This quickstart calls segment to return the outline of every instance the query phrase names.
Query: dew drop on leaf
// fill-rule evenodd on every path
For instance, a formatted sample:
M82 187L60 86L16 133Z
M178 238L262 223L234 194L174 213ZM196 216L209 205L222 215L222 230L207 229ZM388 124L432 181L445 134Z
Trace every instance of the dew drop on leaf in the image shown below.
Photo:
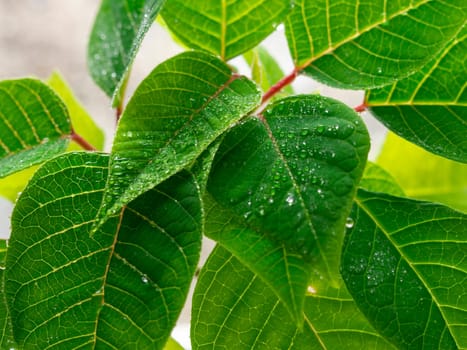
M353 228L354 224L354 220L350 217L349 216L346 220L345 226L348 230L349 229Z
M141 277L141 281L145 284L147 284L149 281L147 276L146 275L142 275Z

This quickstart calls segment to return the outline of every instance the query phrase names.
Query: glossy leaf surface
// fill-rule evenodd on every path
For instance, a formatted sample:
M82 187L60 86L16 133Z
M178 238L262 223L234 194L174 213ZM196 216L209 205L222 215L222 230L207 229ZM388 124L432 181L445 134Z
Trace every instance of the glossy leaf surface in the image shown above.
M13 321L14 336L21 348L36 349L52 348L69 349L73 348L92 349L98 347L125 349L145 348L162 349L183 305L199 256L201 233L201 210L197 187L191 176L184 173L173 177L128 205L124 212L111 218L90 238L90 231L100 203L107 177L108 156L86 153L71 153L50 161L39 169L19 199L12 217L12 234L7 256L6 293Z
M234 75L226 64L209 54L198 52L186 52L174 57L158 66L141 84L130 101L120 121L113 147L110 165L111 171L102 208L100 214L101 218L116 213L122 206L190 164L219 136L231 125L258 105L260 98L259 92L254 84L246 78Z
M64 103L69 113L70 119L73 126L73 130L83 138L97 150L103 151L104 145L104 133L97 125L75 96L68 84L58 72L55 72L48 78L47 83L61 99ZM68 150L81 150L81 147L73 143L69 146Z
M301 318L304 292L310 279L315 283L333 283L337 279L340 253L345 223L356 187L363 171L369 146L368 134L358 115L348 107L337 101L316 95L304 95L277 101L264 112L264 120L251 118L231 130L225 137L216 155L208 184L208 190L218 204L231 212L235 219L226 221L220 215L221 209L213 210L212 229L207 228L208 234L231 252L269 284L276 287L276 292L292 311L297 320Z
M400 348L413 349L461 349L467 347L467 266L466 262L467 240L467 216L441 205L368 192L359 190L352 215L355 225L349 230L343 252L342 265L342 274L348 288L358 306L377 330Z
M442 203L462 211L467 212L467 165L437 156L422 149L390 132L387 137L381 153L377 161L383 168L388 170L402 187L407 196L420 199L438 202Z
M112 97L114 106L118 104L122 87L125 83L128 72L146 33L153 23L165 0L102 0L91 34L88 46L88 65L91 76L97 84L108 96Z
M305 322L302 329L296 327L286 309L271 289L256 275L226 250L221 247L217 247L202 270L194 293L191 337L194 350L223 348L230 349L291 349L295 350L312 349L340 349L345 343L345 348L350 350L373 349L383 350L396 348L383 339L371 326L360 312L344 287L338 289L330 288L317 289L309 288L313 293L306 296L304 316Z
M467 25L441 52L418 72L393 84L380 89L368 91L365 98L371 112L390 129L397 134L435 154L465 163L467 163L467 94L466 86L467 68L465 63L467 59Z
M360 1L350 0L298 0L287 21L287 35L289 47L297 67L318 80L337 87L356 89L366 89L385 85L416 71L445 46L461 29L465 23L467 6L464 0L444 1L382 1L364 0Z
M0 129L0 178L44 161L62 152L66 149L71 131L71 127L68 113L64 105L55 93L43 83L38 80L30 79L20 79L16 80L7 80L0 82Z
M247 51L258 44L265 38L274 31L278 24L284 20L291 7L291 0L209 0L205 1L191 0L172 0L167 2L162 12L165 21L171 30L183 43L189 47L210 52L220 56L223 60L227 60Z

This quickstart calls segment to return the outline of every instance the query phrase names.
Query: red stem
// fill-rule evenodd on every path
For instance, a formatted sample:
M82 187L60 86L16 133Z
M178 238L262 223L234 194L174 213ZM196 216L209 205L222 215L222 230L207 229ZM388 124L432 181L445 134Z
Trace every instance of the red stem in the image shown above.
M116 112L116 118L117 124L122 114L123 108L121 104L118 107L117 105Z
M71 139L85 150L90 151L96 151L96 148L89 143L80 135L75 132L74 129L72 129L71 134Z
M300 69L296 68L291 72L291 73L280 80L267 91L263 96L262 100L262 104L263 104L273 97L275 95L280 92L283 88L292 83L298 75Z
M355 107L354 110L359 113L366 111L367 107L368 107L365 102L360 105Z

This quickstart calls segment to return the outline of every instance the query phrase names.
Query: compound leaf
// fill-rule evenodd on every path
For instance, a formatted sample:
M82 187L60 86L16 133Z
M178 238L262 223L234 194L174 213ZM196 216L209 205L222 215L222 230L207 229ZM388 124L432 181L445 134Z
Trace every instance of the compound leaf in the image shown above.
M227 220L221 216L222 209L207 209L207 234L221 244L274 288L280 298L287 306L296 320L302 320L304 291L310 278L315 283L334 283L338 277L338 268L345 223L355 190L363 171L369 146L368 134L358 115L354 111L337 101L316 95L305 95L283 99L272 104L260 118L250 118L232 129L225 137L215 157L207 188L214 200L235 218Z
M466 262L467 240L467 216L442 205L395 197L389 195L359 190L355 204L351 215L355 224L348 232L344 246L342 262L342 274L348 289L359 307L375 328L383 335L400 348L413 349L462 349L467 347L467 266Z
M286 31L289 47L297 67L318 80L337 87L356 89L364 89L382 86L415 72L444 47L465 25L467 6L464 0L445 1L441 0L435 1L421 0L417 1L329 0L298 0L286 23Z
M465 163L467 163L467 95L466 84L467 68L465 64L467 57L467 25L441 52L419 71L405 79L397 81L393 84L380 89L371 90L366 93L365 102L373 114L377 118L395 133L435 154Z
M270 288L255 274L244 265L228 251L218 245L210 256L202 270L193 296L192 341L194 350L225 348L230 349L289 349L293 350L314 349L340 349L344 343L346 349L358 350L363 349L394 350L396 349L376 332L357 308L344 286L336 289L328 287L316 290L310 286L305 302L305 323L302 329L298 328L292 320L285 307Z
M114 106L120 104L121 90L126 81L128 72L146 33L153 23L165 0L102 0L100 8L95 20L88 45L88 65L91 76L97 84L112 100Z
M201 234L201 208L197 187L191 176L181 172L129 204L125 210L111 218L91 237L90 230L93 225L105 186L108 172L108 156L89 153L69 153L46 163L38 170L19 199L12 215L12 230L5 271L5 291L13 322L14 337L21 348L42 349L55 347L63 349L109 347L124 349L144 348L163 349L185 300L199 257Z
M167 2L162 12L165 22L173 33L187 46L195 49L204 50L219 55L224 61L232 58L254 47L275 30L278 24L284 20L291 7L291 0L210 0L206 1L192 0L172 0Z
M0 106L0 177L3 177L49 159L65 150L69 142L71 131L71 125L66 107L55 93L46 85L39 80L31 79L20 79L16 80L6 80L0 82L0 98L2 102Z
M120 121L112 150L110 165L110 175L100 215L103 220L108 216L116 213L127 203L192 163L213 141L237 121L259 104L260 94L254 83L243 77L233 74L226 64L210 54L199 52L186 52L174 57L158 66L141 84L130 101Z

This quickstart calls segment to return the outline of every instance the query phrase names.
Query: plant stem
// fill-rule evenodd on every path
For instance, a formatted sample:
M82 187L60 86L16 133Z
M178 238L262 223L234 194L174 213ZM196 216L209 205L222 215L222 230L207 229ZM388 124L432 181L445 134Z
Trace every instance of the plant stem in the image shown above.
M299 68L295 68L291 73L280 80L267 91L264 95L262 99L262 104L266 103L271 98L278 93L285 87L293 82L297 76L299 72Z
M361 105L355 107L354 110L359 113L366 111L366 110L368 106L364 103L366 102L362 103Z
M118 123L119 120L122 114L123 108L122 104L119 104L116 108L115 113L116 111L116 122Z
M71 134L71 139L85 150L90 151L96 151L96 148L93 146L88 142L80 135L76 133L74 129L72 129Z

